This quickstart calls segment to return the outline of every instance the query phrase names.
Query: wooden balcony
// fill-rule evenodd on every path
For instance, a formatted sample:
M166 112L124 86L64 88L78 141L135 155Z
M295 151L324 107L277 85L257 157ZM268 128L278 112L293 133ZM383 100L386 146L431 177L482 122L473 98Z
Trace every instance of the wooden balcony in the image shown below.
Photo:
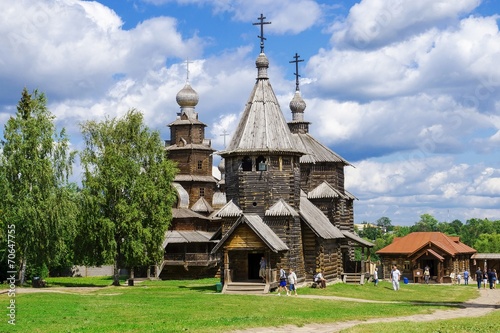
M186 265L193 266L212 266L217 264L220 260L220 255L216 254L204 253L166 253L164 256L164 265L177 265L182 266Z

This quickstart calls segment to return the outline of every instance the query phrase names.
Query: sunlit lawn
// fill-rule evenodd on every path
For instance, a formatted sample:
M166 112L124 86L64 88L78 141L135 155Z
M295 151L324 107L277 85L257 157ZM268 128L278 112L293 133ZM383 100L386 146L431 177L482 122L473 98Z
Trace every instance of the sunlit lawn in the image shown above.
M299 325L381 317L400 316L431 312L438 308L454 308L448 304L478 296L476 288L461 286L438 286L402 285L400 292L394 292L388 283L382 282L378 287L368 284L363 286L338 284L329 286L326 290L299 288L299 295L311 294L337 296L389 301L417 302L411 306L399 303L365 303L308 298L244 295L224 295L216 292L215 285L218 280L213 279L178 281L145 281L132 287L110 287L111 280L100 278L59 278L48 280L50 289L62 285L73 286L102 286L93 291L81 293L68 288L65 293L55 292L24 293L19 290L16 294L16 326L8 325L7 308L9 297L5 293L0 296L0 306L5 312L0 323L0 332L225 332L237 329L265 326L279 326L287 324ZM431 301L438 305L417 304Z

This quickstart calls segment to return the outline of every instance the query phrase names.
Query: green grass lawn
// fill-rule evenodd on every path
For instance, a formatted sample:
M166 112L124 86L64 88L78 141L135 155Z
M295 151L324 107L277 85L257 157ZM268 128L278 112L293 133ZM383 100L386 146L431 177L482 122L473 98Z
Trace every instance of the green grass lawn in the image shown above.
M39 293L16 292L16 326L7 324L7 308L9 298L7 294L0 295L0 306L5 312L0 323L0 332L187 332L221 332L252 327L279 326L287 324L302 325L310 323L321 323L379 317L401 316L420 313L428 313L438 308L454 308L450 303L463 301L477 296L477 291L474 287L456 286L438 286L402 285L400 292L394 292L388 283L382 282L377 288L370 284L362 286L338 284L330 286L325 290L302 288L298 290L299 294L313 294L360 298L375 300L406 302L392 304L368 303L289 297L242 295L225 295L215 292L216 279L177 281L145 281L132 287L110 287L111 280L103 278L58 278L46 280L50 286L94 286L102 287L90 292L74 293L70 290L66 293L43 292ZM423 303L429 301L436 303L432 305Z

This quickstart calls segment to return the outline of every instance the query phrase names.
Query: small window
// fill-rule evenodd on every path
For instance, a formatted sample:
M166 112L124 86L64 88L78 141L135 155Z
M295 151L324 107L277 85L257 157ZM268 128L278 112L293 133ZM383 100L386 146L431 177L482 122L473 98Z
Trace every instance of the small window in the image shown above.
M245 156L242 160L242 170L245 171L252 171L252 161L250 157L249 156Z
M199 195L200 197L204 197L205 193L205 192L204 188L199 188Z
M283 164L284 166L288 166L292 164L291 163L290 159L286 158L283 159Z
M202 161L198 161L197 164L198 171L199 169L200 171L203 167L203 162Z

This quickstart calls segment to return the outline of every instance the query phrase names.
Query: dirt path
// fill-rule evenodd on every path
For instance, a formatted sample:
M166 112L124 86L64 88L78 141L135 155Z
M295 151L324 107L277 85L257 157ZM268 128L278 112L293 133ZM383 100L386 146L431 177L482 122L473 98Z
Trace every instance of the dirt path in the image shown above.
M430 314L423 314L401 317L377 318L366 320L356 320L326 324L310 324L300 327L293 325L289 325L278 327L273 327L257 328L233 331L233 333L287 333L291 332L304 333L334 333L361 324L366 324L384 322L391 322L408 321L421 322L437 320L452 319L464 317L477 317L485 315L492 311L500 308L500 289L482 289L478 298L462 304L463 308L451 310L438 310ZM376 301L359 300L339 297L333 297L319 296L316 298L322 298L349 301L378 302ZM305 297L314 298L315 296L306 295L298 297Z

